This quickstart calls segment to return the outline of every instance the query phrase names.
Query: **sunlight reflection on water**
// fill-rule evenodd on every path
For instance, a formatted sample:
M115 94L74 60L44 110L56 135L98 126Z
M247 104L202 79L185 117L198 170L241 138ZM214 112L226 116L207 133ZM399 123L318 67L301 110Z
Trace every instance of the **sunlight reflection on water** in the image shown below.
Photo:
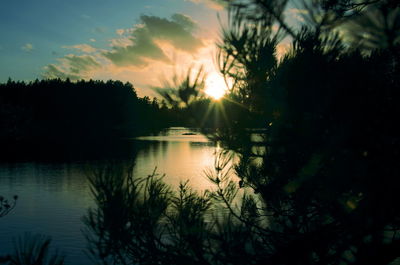
M15 209L8 215L0 219L0 254L9 253L12 248L12 237L20 235L27 231L45 234L52 237L54 245L67 255L67 264L90 264L90 260L82 253L86 246L86 242L81 230L85 227L80 220L89 207L93 206L85 171L89 166L98 164L102 161L93 161L89 162L57 163L47 163L37 162L0 164L0 195L10 198L15 194L19 195L18 203ZM156 166L158 174L166 174L164 181L176 188L181 181L189 180L189 184L194 190L201 191L214 187L204 175L204 170L213 166L214 162L215 145L197 131L184 128L172 128L157 135L136 138L131 140L135 142L135 155L130 160L134 161L134 174L139 177L144 177L152 173Z
M157 173L162 174L166 174L165 181L173 187L177 187L181 181L189 180L190 186L196 190L201 191L211 187L211 184L204 174L204 170L213 166L214 160L214 155L216 148L214 144L208 140L205 136L184 128L175 128L168 131L168 135L148 136L136 138L137 140L146 141L147 148L141 149L138 153L134 170L134 174L138 176L145 176L152 172L148 170L157 167ZM187 133L197 133L192 135L183 135Z

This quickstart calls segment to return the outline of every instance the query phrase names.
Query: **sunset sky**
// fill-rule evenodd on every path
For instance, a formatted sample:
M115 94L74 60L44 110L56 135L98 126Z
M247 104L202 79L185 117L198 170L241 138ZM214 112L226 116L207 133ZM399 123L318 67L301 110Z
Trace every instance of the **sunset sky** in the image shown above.
M192 66L196 67L203 63L207 71L212 74L214 70L215 41L218 37L219 25L217 13L224 17L223 7L214 0L149 0L145 1L129 0L34 0L2 1L0 20L0 82L4 82L10 77L15 80L29 81L38 78L68 77L73 80L80 79L116 79L132 82L140 95L152 95L150 87L159 85L161 80L170 76L175 72L179 73Z
M70 0L19 0L17 1L3 1L0 16L0 82L6 82L9 77L15 80L31 81L37 78L69 78L73 80L85 79L116 80L128 81L132 83L140 96L155 94L151 88L162 84L162 80L168 79L175 73L182 74L191 67L197 68L203 65L209 76L209 84L218 82L219 75L215 67L216 41L219 37L220 23L226 22L226 12L221 4L222 0ZM300 20L301 10L294 8L288 10L293 21Z

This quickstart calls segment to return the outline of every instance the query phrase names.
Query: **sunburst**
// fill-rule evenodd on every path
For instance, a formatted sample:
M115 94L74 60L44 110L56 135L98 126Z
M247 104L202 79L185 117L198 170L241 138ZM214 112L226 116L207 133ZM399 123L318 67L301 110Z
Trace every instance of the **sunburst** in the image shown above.
M219 100L220 99L224 96L228 89L223 77L217 73L213 73L209 75L208 76L206 82L205 93L209 96L215 100Z

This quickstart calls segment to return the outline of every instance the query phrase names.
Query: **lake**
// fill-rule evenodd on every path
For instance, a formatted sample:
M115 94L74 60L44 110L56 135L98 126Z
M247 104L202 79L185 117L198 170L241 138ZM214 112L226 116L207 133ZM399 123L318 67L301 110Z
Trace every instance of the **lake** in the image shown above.
M88 168L102 164L105 160L79 160L71 162L40 162L6 163L0 164L0 195L10 199L16 194L19 198L16 207L7 215L0 219L0 254L10 253L12 249L12 238L21 235L25 232L39 233L51 236L53 245L66 255L66 264L89 264L90 260L85 254L86 242L82 232L84 226L81 220L88 208L94 206L89 189L87 178ZM198 132L192 129L174 127L154 135L135 138L126 141L132 150L132 156L123 158L134 163L134 175L140 177L144 177L152 173L156 166L158 174L166 174L164 180L173 187L177 187L181 181L189 180L190 186L199 191L213 187L204 174L205 169L213 166L215 152L217 147Z

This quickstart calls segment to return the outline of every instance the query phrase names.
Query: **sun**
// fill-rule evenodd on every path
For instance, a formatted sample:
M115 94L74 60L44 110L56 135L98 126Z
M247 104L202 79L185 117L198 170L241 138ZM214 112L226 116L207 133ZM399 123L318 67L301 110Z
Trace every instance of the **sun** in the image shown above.
M206 94L215 100L219 100L220 99L224 96L228 89L225 82L223 77L217 73L213 73L209 75L208 76L206 80L205 91Z

